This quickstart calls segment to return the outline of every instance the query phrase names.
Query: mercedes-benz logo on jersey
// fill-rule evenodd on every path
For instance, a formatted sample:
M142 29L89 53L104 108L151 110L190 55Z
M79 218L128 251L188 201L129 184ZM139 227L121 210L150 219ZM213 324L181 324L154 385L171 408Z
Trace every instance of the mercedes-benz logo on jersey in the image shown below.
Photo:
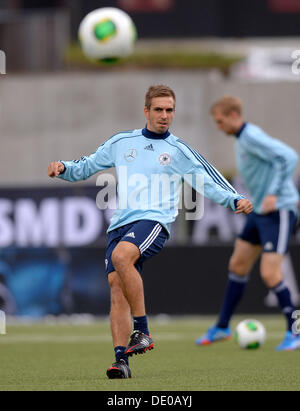
M165 166L169 165L171 161L171 157L170 154L166 153L164 153L159 156L159 160L160 164Z
M125 156L126 161L131 162L135 160L138 154L137 150L135 149L128 149L125 154L124 156Z

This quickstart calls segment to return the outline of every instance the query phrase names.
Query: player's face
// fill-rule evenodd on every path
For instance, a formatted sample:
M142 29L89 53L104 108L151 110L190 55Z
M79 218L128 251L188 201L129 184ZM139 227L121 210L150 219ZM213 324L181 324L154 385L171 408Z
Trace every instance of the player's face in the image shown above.
M148 130L160 134L162 134L166 132L170 126L174 117L175 111L175 105L173 97L156 97L152 99L151 105L149 109L145 107L144 111L147 122L147 126Z
M212 116L213 116L215 122L218 128L226 134L229 135L235 134L236 130L236 119L232 111L229 115L225 115L220 109L216 108L213 112Z

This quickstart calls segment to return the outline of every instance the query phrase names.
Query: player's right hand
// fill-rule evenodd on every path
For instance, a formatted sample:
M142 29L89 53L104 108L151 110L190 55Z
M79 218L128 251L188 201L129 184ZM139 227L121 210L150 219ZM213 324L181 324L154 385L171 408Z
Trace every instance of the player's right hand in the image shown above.
M48 176L52 178L56 177L61 173L64 171L65 167L63 163L56 161L55 162L51 162L48 168Z

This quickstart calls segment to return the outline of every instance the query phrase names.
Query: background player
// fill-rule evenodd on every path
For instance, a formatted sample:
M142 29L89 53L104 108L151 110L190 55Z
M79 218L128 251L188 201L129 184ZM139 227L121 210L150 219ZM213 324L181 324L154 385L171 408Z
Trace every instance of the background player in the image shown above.
M199 154L182 141L170 133L169 129L175 113L175 94L169 87L162 85L150 87L146 95L144 112L147 123L146 128L116 134L98 148L96 152L89 156L76 161L53 162L49 165L48 172L49 177L58 177L70 181L77 181L85 179L105 168L116 167L118 180L122 179L123 183L118 185L118 204L127 204L127 200L133 195L142 199L138 207L118 207L112 219L108 231L108 240L106 254L106 270L111 291L111 327L116 361L107 371L108 378L129 378L131 374L128 364L128 356L138 353L143 353L154 346L149 330L145 307L143 284L140 274L143 262L160 251L169 235L170 224L175 220L178 212L177 207L181 190L180 184L175 184L174 190L165 190L164 198L160 198L160 193L151 191L151 176L157 174L167 174L171 177L177 175L181 179L187 174L200 174L204 176L204 195L225 207L230 207L238 213L250 213L252 209L250 201L239 195L229 183ZM144 176L138 187L129 184L133 177L139 175ZM134 322L134 331L130 338L132 314ZM148 204L149 195L144 195L148 189L151 193L151 200ZM124 184L124 169L127 179ZM162 206L170 203L170 208Z
M293 321L292 316L294 309L291 299L289 289L282 279L281 265L296 221L297 207L299 196L292 179L298 160L298 155L293 149L282 142L269 136L261 129L255 125L244 121L242 113L242 101L236 97L226 96L217 101L211 108L211 113L219 129L228 135L236 136L235 147L238 170L252 198L254 211L248 216L243 230L236 242L229 264L229 278L223 303L217 323L210 328L207 333L195 342L199 345L206 345L229 338L231 334L229 323L234 311L243 295L250 271L258 256L262 253L260 266L261 276L267 287L275 293L282 311L287 320L287 331L283 340L276 350L291 350L300 348L300 336L293 335L292 330Z

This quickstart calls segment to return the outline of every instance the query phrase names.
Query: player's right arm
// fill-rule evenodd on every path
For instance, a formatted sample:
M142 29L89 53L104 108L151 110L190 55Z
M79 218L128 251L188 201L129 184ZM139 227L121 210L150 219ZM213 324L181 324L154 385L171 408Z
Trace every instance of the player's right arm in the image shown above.
M64 164L58 161L54 161L56 162L51 162L49 166L48 167L48 176L52 178L57 177L58 177L60 173L62 173L65 169L65 168Z
M48 175L52 178L56 177L72 182L80 181L81 180L85 180L96 173L104 169L114 167L114 157L112 151L111 141L109 140L102 145L93 153L89 156L82 157L78 160L68 161L56 161L49 164L48 171Z

